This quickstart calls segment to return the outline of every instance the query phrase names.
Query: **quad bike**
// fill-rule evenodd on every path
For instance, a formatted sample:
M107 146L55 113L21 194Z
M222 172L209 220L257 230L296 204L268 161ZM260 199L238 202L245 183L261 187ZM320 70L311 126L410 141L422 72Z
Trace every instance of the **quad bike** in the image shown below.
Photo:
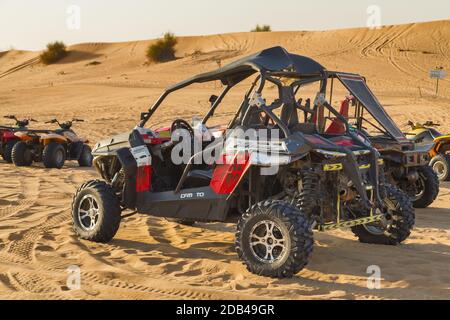
M415 208L425 208L431 205L439 194L439 184L438 177L429 165L430 161L429 149L416 145L406 137L388 114L367 85L365 78L357 74L337 72L329 72L328 75L332 82L331 93L333 92L333 81L338 80L351 94L343 101L338 112L352 123L353 129L370 141L374 148L378 150L384 162L386 180L392 185L396 186L408 194L412 200ZM319 120L329 120L320 112ZM339 124L334 123L332 128L339 129Z
M388 245L396 245L407 239L414 224L414 210L410 199L400 190L383 180L383 162L377 150L354 132L344 117L334 110L324 98L328 72L318 63L306 57L291 54L281 47L275 47L237 61L213 72L199 75L168 88L149 110L141 115L141 123L132 131L98 142L93 151L94 165L103 179L85 182L77 191L72 202L72 219L75 232L81 239L105 243L112 240L119 228L122 219L135 213L194 222L237 221L235 248L239 257L251 273L276 278L292 277L307 265L313 248L313 230L325 231L349 227L361 242ZM145 126L168 95L192 84L221 80L225 87L220 96L211 96L211 106L201 122L193 126L183 119L176 119L169 129L146 128ZM300 121L300 114L313 115L312 110L295 100L295 93L305 85L319 80L322 84L316 99L317 105L330 111L343 124L343 131L336 135L323 134L316 124ZM246 94L233 119L225 128L208 126L222 100L233 87L256 73L256 78ZM180 163L174 160L180 146L187 146L182 153L190 149L193 143L199 145L200 150L188 154L187 161ZM267 82L278 87L279 97L271 103L262 98ZM209 154L215 154L214 162L205 160ZM177 131L185 132L182 139L177 138Z
M62 123L54 119L45 123L50 124L58 124L61 129L53 130L29 130L16 133L20 140L14 147L12 153L12 158L15 165L20 166L29 166L34 162L42 162L46 168L62 168L66 160L77 160L81 167L88 167L92 166L92 161L91 148L87 145L88 141L77 136L75 132L71 129L73 122L81 122L84 120L76 119Z
M3 118L14 120L15 122L15 127L5 126L0 126L0 154L4 160L8 163L12 163L12 150L14 146L20 139L15 135L15 132L26 130L30 122L38 122L33 119L27 119L19 120L13 115L8 115Z
M440 181L450 181L450 135L443 135L434 128L441 126L431 121L429 121L423 124L410 121L408 123L412 130L406 134L412 142L413 142L418 146L429 150L429 154L431 158L430 164Z

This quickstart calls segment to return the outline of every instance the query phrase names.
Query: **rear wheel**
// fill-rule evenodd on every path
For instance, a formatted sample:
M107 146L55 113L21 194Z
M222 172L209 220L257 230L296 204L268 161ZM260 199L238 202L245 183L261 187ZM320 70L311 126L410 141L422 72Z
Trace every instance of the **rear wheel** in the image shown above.
M436 156L431 160L430 165L435 173L437 174L439 180L442 181L450 181L450 155L444 154L440 154Z
M3 159L8 163L12 163L12 151L14 147L17 142L17 140L11 140L6 143L3 154L2 155Z
M92 153L92 151L89 145L84 144L82 148L82 150L79 160L78 158L78 163L80 167L91 167L92 165L93 158Z
M286 278L291 277L303 269L307 264L313 249L313 234L309 220L303 212L287 202L281 201L267 200L267 201L256 204L245 213L240 219L237 226L236 241L236 250L239 257L247 267L249 271L255 274L275 278Z
M21 141L15 144L12 150L11 156L12 160L12 161L15 165L20 167L25 166L30 166L33 162L33 155L31 150L25 142Z
M411 200L404 192L392 186L386 186L386 193L385 204L388 208L388 212L386 217L383 221L352 227L352 231L358 238L360 242L364 243L388 245L397 245L404 241L408 238L415 223L415 215Z
M413 206L416 208L426 208L432 204L437 197L439 193L439 180L437 175L430 166L423 166L418 169L419 177L416 183L416 193L414 197Z
M66 151L64 147L64 146L57 142L52 141L47 145L46 145L43 151L43 160L42 158L43 163L46 168L54 168L61 169L64 165L66 158Z
M112 240L119 228L121 219L121 209L119 200L110 186L103 181L95 180L84 184L80 187L74 197L72 205L72 218L74 230L80 238L95 242L106 243Z

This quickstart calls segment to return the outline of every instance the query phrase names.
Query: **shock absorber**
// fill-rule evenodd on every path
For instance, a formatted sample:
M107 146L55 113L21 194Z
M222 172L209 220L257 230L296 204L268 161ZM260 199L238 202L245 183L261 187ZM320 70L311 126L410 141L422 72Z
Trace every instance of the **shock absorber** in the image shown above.
M315 214L319 205L318 206L319 192L319 176L314 171L309 170L302 172L301 179L299 182L299 195L297 199L297 207L302 210L309 216L311 216Z

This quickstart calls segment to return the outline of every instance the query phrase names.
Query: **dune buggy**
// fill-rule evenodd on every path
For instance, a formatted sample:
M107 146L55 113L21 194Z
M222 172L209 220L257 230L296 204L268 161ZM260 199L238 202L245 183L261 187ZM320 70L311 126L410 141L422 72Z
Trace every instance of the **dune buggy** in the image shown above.
M430 165L437 175L440 181L450 181L450 135L441 133L435 129L441 125L432 121L428 121L424 123L414 123L410 120L408 124L411 128L410 132L406 133L407 137L417 145L426 150L428 149L431 160Z
M349 227L361 242L391 245L399 244L409 236L414 223L414 212L410 200L401 190L382 181L382 162L377 151L365 140L353 132L346 120L325 99L327 72L320 64L306 57L291 54L280 47L275 47L237 61L213 72L202 74L168 88L149 110L141 115L141 122L133 131L98 142L93 151L94 165L104 180L87 181L78 190L73 199L72 214L74 229L80 238L97 242L108 242L114 237L120 225L122 212L128 209L138 213L187 221L211 222L237 221L236 248L238 255L250 271L259 275L282 278L291 277L306 266L313 248L313 230L327 231L338 228ZM169 94L196 83L218 81L223 82L224 88L220 96L212 96L210 109L199 123L191 125L185 120L177 119L167 129L145 128L147 123ZM306 84L321 81L321 88L317 93L315 104L326 109L342 122L343 130L340 134L331 136L321 133L316 124L300 120L304 114L313 115L313 109L296 101L295 94ZM238 84L256 74L255 78L232 119L226 127L214 127L207 125L229 91ZM201 147L186 157L188 161L180 163L174 160L182 145L190 147L193 141ZM270 104L264 97L265 89L271 86L277 87L277 97ZM207 160L212 153L215 161Z
M92 159L91 149L88 144L88 140L79 137L71 128L74 122L81 122L84 120L76 119L62 123L54 119L45 123L50 124L57 124L61 129L53 130L31 130L18 132L16 135L21 141L15 144L12 153L12 160L16 166L29 166L34 162L42 162L46 168L62 168L66 160L76 160L81 167L92 167Z
M387 113L368 86L365 78L357 74L338 72L328 72L330 87L328 91L331 101L337 80L350 94L340 103L339 113L351 123L354 130L367 139L379 151L384 162L385 173L388 183L396 186L408 194L413 201L414 208L425 208L432 204L439 194L439 182L437 176L430 166L429 147L415 144L409 140ZM322 110L317 109L321 128L327 120L334 123L328 130L342 130L338 120L326 116Z
M3 118L14 120L16 125L12 127L8 126L0 126L0 154L4 160L8 163L12 163L12 150L15 144L20 140L15 134L15 132L26 130L30 122L38 122L33 119L27 119L19 120L13 115L8 115Z

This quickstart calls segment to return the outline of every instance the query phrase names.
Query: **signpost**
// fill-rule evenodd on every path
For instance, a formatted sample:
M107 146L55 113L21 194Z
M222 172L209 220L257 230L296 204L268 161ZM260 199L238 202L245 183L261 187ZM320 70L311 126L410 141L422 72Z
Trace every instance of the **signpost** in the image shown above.
M447 75L447 73L444 69L443 71L443 67L439 67L430 71L430 78L432 79L436 79L436 96L438 95L439 85L439 80L442 79L444 79Z

